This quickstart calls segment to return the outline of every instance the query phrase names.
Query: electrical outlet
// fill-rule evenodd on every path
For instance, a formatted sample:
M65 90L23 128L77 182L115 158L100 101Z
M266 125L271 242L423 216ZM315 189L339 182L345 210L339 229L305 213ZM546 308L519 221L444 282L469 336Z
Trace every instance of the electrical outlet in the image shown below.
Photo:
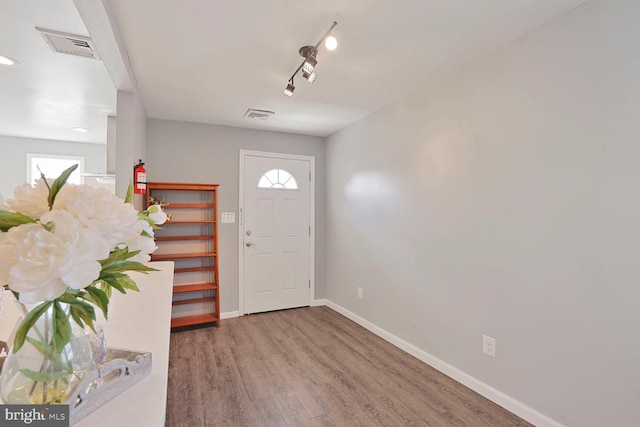
M363 299L363 289L362 287L358 287L357 290L357 295L359 299Z
M496 339L485 335L483 335L483 346L482 348L484 353L492 357L496 357Z

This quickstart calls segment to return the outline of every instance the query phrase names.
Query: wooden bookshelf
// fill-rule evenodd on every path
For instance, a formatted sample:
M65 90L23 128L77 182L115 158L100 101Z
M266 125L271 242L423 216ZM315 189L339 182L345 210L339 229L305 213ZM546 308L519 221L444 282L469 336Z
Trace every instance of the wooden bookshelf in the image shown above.
M156 199L163 198L163 210L172 217L155 232L155 239L158 249L151 257L152 261L175 261L173 293L173 310L171 324L172 329L188 326L215 324L220 327L220 305L218 261L217 198L218 184L207 184L148 182L146 202L148 207L152 197Z

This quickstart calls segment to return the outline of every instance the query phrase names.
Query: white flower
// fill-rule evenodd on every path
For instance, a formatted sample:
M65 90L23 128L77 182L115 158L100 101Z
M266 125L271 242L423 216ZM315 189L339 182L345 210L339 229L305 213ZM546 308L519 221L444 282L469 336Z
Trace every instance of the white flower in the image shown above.
M9 284L10 288L19 293L19 301L26 304L55 299L63 294L67 288L81 289L91 284L100 275L101 265L97 260L108 258L110 249L96 233L82 226L82 224L65 211L51 211L41 216L41 224L25 224L9 229L0 240L0 282Z
M133 205L126 203L109 191L103 188L95 188L83 185L65 185L59 193L54 204L54 209L63 209L68 211L86 227L94 231L104 239L110 248L114 248L119 244L123 243L128 236L135 230L137 230L138 214Z
M152 208L153 219L149 218L148 211L139 214L132 205L123 201L107 190L83 185L65 185L64 179L58 178L56 188L49 189L45 180L38 180L33 187L25 184L16 188L14 198L4 201L0 195L0 209L15 212L31 218L33 222L19 215L10 215L2 219L2 228L9 231L0 231L0 285L5 285L18 294L19 301L25 305L35 304L44 301L57 301L64 294L66 300L84 301L106 311L106 307L89 297L95 288L88 288L104 273L98 286L107 290L128 288L122 280L131 280L125 272L132 271L145 272L151 270L140 263L150 260L149 254L156 249L153 233L154 221L163 223L166 218L160 206ZM95 311L85 304L78 304L73 318L81 326L95 316ZM61 339L61 347L69 342L70 337L65 335L65 325L55 321L51 326L51 335ZM32 326L23 320L16 336L14 351L19 351L28 331ZM61 176L69 175L78 165L67 169ZM48 201L50 197L55 197L51 210ZM52 342L42 342L49 347L55 349ZM121 264L122 259L129 261Z
M155 244L153 230L149 223L144 220L139 220L137 223L137 229L134 230L128 235L123 243L128 247L129 253L140 249L140 253L129 259L132 261L145 262L150 260L149 254L155 251L157 248ZM152 237L147 237L146 235L150 236Z
M167 219L167 214L163 211L161 206L157 204L148 207L148 215L149 219L155 223L156 225L160 225L165 223Z
M14 199L6 199L4 206L7 210L20 213L31 217L38 220L43 214L49 211L48 201L49 189L43 179L38 179L33 187L27 183L18 186L14 191Z

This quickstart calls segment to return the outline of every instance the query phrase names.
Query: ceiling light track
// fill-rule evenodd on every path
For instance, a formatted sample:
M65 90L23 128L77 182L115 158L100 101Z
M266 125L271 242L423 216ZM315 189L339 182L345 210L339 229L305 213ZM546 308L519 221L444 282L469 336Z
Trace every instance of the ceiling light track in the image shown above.
M291 76L284 91L284 95L291 97L295 89L294 78L299 71L302 70L302 75L307 81L312 82L316 79L315 69L318 62L317 60L318 48L324 41L325 47L329 50L334 50L337 46L337 40L331 33L334 27L338 25L335 20L330 27L325 33L315 46L304 46L299 49L299 53L304 59L300 65Z

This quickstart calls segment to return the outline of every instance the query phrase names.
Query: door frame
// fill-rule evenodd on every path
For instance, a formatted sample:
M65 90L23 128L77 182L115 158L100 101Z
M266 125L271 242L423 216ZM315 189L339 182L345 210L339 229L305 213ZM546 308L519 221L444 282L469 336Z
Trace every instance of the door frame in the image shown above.
M315 298L315 233L316 229L315 224L315 157L311 156L257 151L240 149L239 152L239 204L238 243L238 249L239 269L238 273L239 281L239 313L241 316L246 314L244 308L244 236L243 232L244 224L244 211L245 181L244 177L246 157L260 157L280 159L305 161L309 162L310 177L309 194L309 221L311 229L309 243L309 272L310 276L309 297L309 306L313 306Z

